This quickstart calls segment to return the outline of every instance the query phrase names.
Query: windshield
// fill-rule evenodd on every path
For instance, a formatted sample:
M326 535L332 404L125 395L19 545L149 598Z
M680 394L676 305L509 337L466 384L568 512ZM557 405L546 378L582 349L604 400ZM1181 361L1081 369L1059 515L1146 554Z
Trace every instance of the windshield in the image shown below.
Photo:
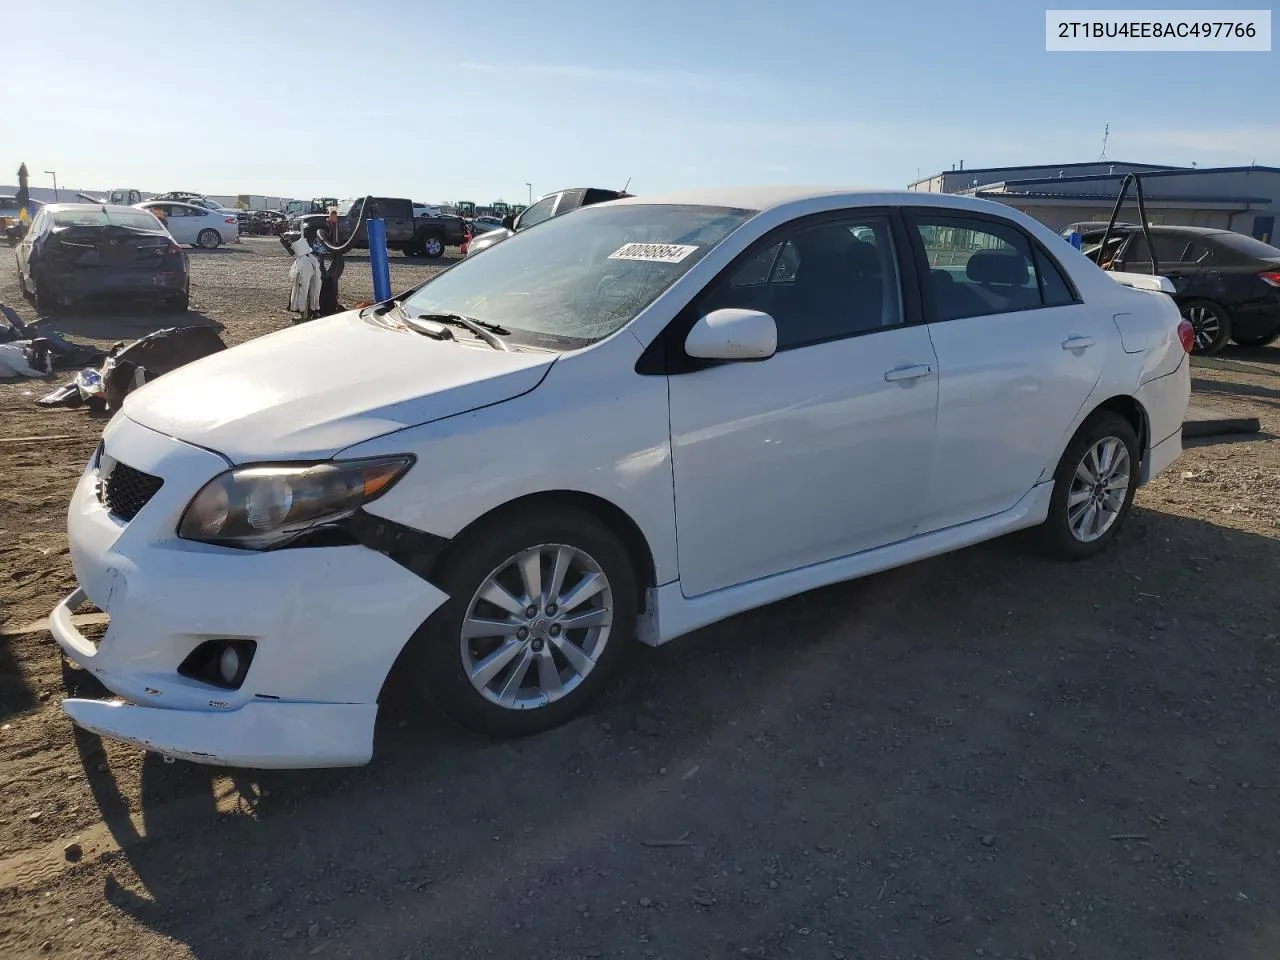
M442 273L407 298L404 309L410 314L459 314L509 329L514 340L567 348L581 347L605 338L628 323L698 261L756 212L749 210L686 205L639 204L619 206L591 206L541 223L536 230L521 232Z
M153 231L161 229L160 224L153 215L144 212L106 211L99 208L90 208L82 210L67 210L54 213L54 226L120 226Z
M1214 240L1231 249L1246 256L1264 260L1271 260L1280 259L1280 250L1262 241L1240 233L1223 231L1212 235Z

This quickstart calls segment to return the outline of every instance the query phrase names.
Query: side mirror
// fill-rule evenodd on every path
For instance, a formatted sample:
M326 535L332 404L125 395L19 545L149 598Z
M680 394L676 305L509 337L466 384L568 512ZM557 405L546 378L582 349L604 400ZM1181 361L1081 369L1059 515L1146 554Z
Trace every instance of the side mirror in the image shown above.
M713 311L701 317L694 325L685 339L685 351L692 358L728 361L759 361L773 356L777 348L777 325L769 314L758 311L734 308L726 308Z

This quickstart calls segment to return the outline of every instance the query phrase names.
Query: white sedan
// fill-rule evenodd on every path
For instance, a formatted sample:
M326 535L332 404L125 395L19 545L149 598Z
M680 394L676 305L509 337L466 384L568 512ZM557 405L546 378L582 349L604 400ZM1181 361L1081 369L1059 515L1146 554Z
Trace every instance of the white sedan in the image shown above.
M798 593L1033 527L1052 554L1072 560L1098 553L1118 536L1138 488L1178 458L1189 391L1189 333L1161 278L1108 275L1034 219L981 199L922 193L782 190L778 188L624 199L554 218L440 274L403 297L273 334L197 361L131 392L83 474L69 511L70 550L80 587L52 612L52 630L61 648L123 700L66 699L63 709L83 728L173 757L220 765L303 767L363 764L370 759L380 691L394 666L463 725L492 734L520 736L575 716L603 689L635 641L658 645L717 620ZM111 617L101 642L80 634L71 615L90 600Z
M196 204L171 201L146 201L135 206L157 215L178 243L212 250L225 243L236 242L239 238L238 216L232 211L215 211Z

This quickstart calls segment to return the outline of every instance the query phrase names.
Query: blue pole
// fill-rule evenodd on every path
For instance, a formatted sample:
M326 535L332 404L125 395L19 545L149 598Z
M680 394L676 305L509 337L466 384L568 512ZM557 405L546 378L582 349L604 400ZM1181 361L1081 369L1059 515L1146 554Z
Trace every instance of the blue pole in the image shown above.
M366 221L375 302L384 302L392 298L391 291L385 222L382 218L371 218Z

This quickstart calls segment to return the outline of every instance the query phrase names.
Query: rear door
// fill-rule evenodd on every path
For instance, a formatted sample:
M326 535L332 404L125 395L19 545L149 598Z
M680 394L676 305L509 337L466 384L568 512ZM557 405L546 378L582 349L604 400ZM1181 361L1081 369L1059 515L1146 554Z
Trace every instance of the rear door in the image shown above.
M922 531L937 530L990 516L1011 508L1051 471L1072 423L1100 380L1106 355L1118 346L1119 335L1111 313L1086 307L1049 251L1010 221L994 215L916 209L907 214L922 276L929 333L937 355L939 378L938 422Z

